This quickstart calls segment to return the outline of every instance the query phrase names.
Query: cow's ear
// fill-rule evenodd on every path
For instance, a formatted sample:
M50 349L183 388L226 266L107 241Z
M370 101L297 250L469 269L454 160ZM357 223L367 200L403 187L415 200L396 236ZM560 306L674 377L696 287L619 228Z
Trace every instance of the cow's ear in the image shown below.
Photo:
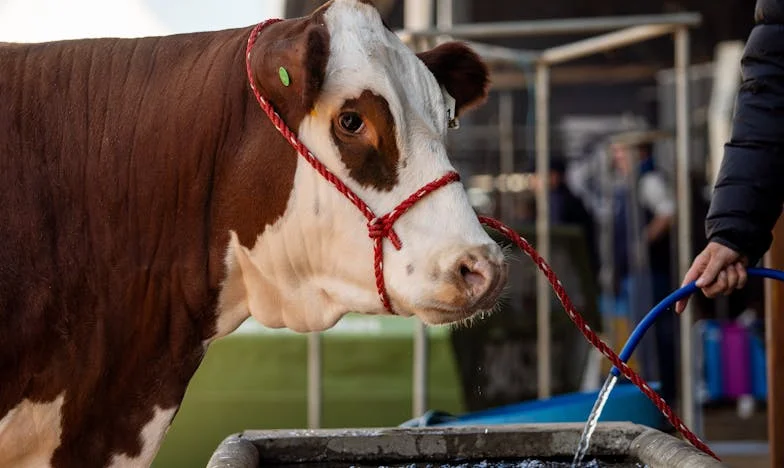
M304 18L293 20L288 20L269 25L262 30L251 53L251 62L255 80L263 96L272 102L284 119L298 121L305 114L311 110L322 88L329 54L329 34L325 25L310 18Z
M416 54L431 71L437 80L455 100L456 114L458 116L465 111L484 102L487 96L489 81L489 73L486 64L476 53L465 44L458 42L446 42L430 50Z
M322 25L317 25L308 30L307 37L306 55L303 61L304 65L306 83L304 87L303 98L308 109L311 109L317 97L321 90L324 80L329 52L329 35L326 27Z

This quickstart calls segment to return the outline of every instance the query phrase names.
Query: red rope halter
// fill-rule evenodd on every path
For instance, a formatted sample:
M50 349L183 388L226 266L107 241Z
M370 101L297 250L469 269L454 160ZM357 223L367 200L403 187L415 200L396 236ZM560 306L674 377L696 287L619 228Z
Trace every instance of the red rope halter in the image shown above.
M248 39L246 51L246 68L248 80L253 93L262 109L275 127L288 141L297 152L320 174L331 183L358 208L368 221L368 235L374 242L374 267L379 297L383 305L389 312L393 313L383 278L383 239L388 238L397 251L402 248L402 243L393 228L394 223L413 205L430 193L448 184L459 180L459 175L455 172L450 172L427 184L409 196L388 213L377 217L367 204L320 162L288 127L273 107L259 92L254 82L250 62L250 53L260 31L266 26L283 20L269 19L257 25L252 31ZM587 340L612 362L614 366L649 398L679 432L696 447L714 458L719 459L707 445L688 429L664 400L602 340L595 333L576 310L559 279L546 262L528 242L510 228L499 221L488 217L480 216L479 221L485 225L497 230L510 239L531 258L539 269L547 278L555 294L563 306L567 314Z
M443 186L459 180L459 175L455 172L450 172L427 184L409 196L388 213L380 217L375 214L366 203L349 188L322 163L310 151L289 128L267 100L259 92L254 82L250 62L250 56L251 50L260 32L265 26L281 21L280 19L270 19L259 24L252 31L248 40L246 52L246 70L251 89L259 104L277 130L284 136L298 153L320 174L331 183L358 208L368 221L368 233L374 244L374 268L377 288L380 300L387 311L394 314L386 289L383 273L383 239L388 238L397 251L402 248L402 243L393 228L394 222L416 203L430 193Z

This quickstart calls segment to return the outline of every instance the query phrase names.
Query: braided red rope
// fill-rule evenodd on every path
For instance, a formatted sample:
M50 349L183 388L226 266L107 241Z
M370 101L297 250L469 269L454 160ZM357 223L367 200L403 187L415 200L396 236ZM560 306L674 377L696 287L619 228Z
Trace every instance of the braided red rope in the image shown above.
M450 172L427 184L409 196L387 214L377 217L369 206L314 156L310 151L289 128L273 107L259 92L254 82L250 62L251 49L261 30L266 26L282 20L270 19L259 24L253 29L248 39L246 51L246 71L251 89L260 106L275 127L300 155L354 205L358 208L368 221L368 235L374 242L374 270L379 297L385 308L393 314L383 276L383 239L388 238L397 251L402 247L402 243L393 228L394 223L418 201L439 188L459 180L459 175L455 172ZM707 454L718 459L708 446L692 433L662 398L605 343L596 334L577 311L559 279L546 262L527 241L514 231L499 221L488 217L480 216L479 221L483 224L500 232L511 240L532 259L541 272L546 276L555 294L563 306L567 314L590 344L594 346L605 356L635 385L649 398L679 432L693 445Z
M427 184L412 194L387 214L369 220L368 227L369 237L374 240L374 270L377 288L382 304L388 311L393 312L385 286L383 274L383 239L387 237L397 250L402 247L402 243L392 228L394 222L417 202L428 194L445 185L459 180L459 175L455 172L449 172L443 176Z
M531 244L510 228L499 221L489 217L479 216L480 222L498 231L511 240L524 252L529 256L539 269L547 278L555 294L561 303L566 313L590 344L596 348L606 357L635 385L648 397L678 431L693 445L707 454L718 459L711 449L694 434L688 428L674 412L660 395L654 390L609 347L590 327L576 309L557 276L546 262L531 245Z

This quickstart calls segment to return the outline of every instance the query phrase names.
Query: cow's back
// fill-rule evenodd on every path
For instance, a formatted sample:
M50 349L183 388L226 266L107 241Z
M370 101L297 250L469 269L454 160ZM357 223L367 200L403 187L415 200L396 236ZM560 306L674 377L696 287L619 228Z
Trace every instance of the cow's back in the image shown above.
M242 45L246 32L237 30L156 38L82 40L40 44L0 44L0 281L0 420L21 402L50 402L65 394L62 418L64 449L84 452L62 454L64 459L87 459L97 464L118 451L132 455L141 452L139 432L156 411L177 404L202 355L202 332L194 321L209 321L215 299L206 286L208 254L204 246L209 235L204 221L216 154L234 142L226 137L226 127L232 124L225 116L244 108ZM85 441L74 428L105 424L104 438ZM124 421L111 421L99 412L109 405L130 416ZM178 384L169 388L161 380L164 371ZM79 395L93 395L94 401L79 401ZM146 394L157 395L159 401L150 401Z

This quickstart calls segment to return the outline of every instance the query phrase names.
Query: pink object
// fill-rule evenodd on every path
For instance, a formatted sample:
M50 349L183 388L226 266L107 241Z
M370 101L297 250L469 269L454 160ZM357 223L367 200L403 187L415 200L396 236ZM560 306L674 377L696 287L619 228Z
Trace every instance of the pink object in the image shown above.
M723 374L723 384L725 396L729 398L737 398L743 395L747 395L752 393L750 371L749 338L745 328L735 323L729 323L723 326L722 352Z

